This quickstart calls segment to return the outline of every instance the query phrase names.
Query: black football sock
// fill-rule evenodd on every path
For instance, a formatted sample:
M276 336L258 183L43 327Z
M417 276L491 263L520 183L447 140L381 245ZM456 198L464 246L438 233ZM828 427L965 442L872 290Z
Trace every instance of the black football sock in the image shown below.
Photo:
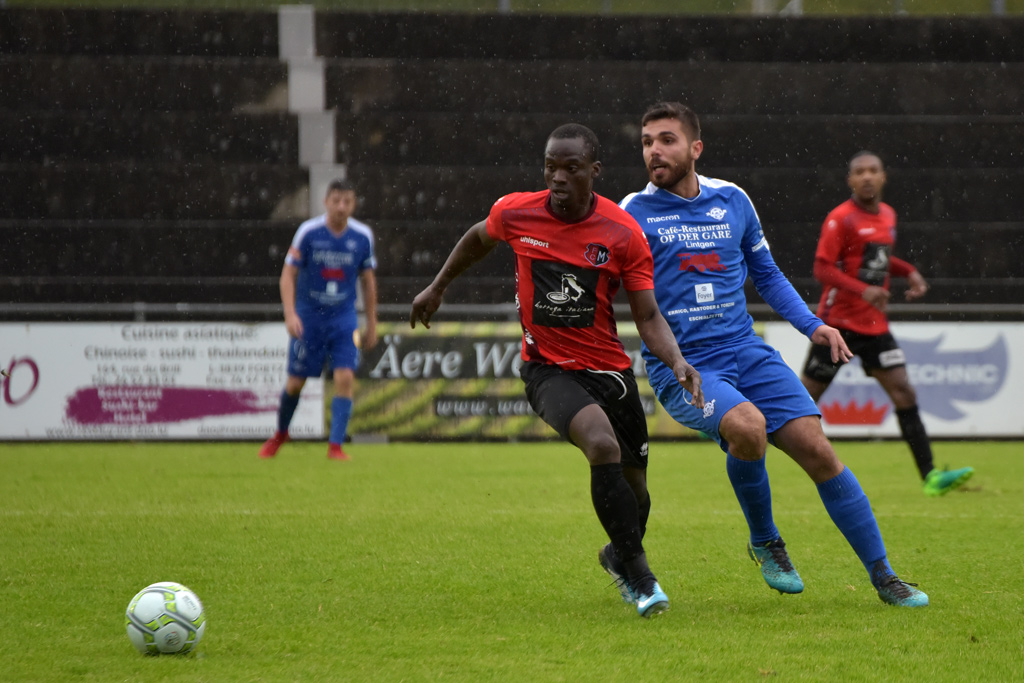
M636 497L622 473L622 468L620 463L591 466L591 490L594 509L618 556L628 566L630 561L643 553L639 522L639 515Z
M642 499L638 499L637 503L638 507L638 518L640 535L641 539L645 538L647 522L649 518L651 507L651 498L648 492L645 489Z
M903 438L908 444L911 450L922 479L934 468L932 452L928 435L919 414L917 405L908 408L897 410L896 414Z

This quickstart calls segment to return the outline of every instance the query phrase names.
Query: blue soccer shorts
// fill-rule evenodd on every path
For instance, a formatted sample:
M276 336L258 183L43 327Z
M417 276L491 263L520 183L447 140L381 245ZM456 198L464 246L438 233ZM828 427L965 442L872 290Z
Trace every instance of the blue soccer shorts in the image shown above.
M356 370L359 359L359 353L354 340L356 325L342 320L309 316L302 318L303 328L303 336L299 339L291 338L289 345L287 371L289 375L299 377L318 377L322 374L325 363L329 361L332 371L341 368Z
M722 417L737 404L749 401L765 416L768 437L792 419L809 415L820 416L820 412L797 376L782 358L781 354L756 336L752 340L697 352L690 350L684 353L686 360L701 373L705 405L702 410L688 404L692 397L676 380L671 370L659 364L649 380L659 402L676 421L690 428L704 433L715 440L724 451L729 451L719 432Z

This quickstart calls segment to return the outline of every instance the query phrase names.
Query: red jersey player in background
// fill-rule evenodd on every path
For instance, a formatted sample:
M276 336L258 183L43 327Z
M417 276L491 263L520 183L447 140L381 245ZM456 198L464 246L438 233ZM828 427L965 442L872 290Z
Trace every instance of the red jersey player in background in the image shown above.
M668 609L668 599L649 568L642 542L651 503L647 487L648 437L646 420L629 359L617 334L611 302L621 283L628 296L632 315L642 339L693 396L695 404L703 405L700 375L683 357L653 295L653 260L645 236L635 220L613 202L592 192L593 184L601 169L597 136L589 129L575 123L555 128L546 141L544 163L546 191L505 195L494 204L487 219L472 226L462 237L431 284L413 299L410 326L419 322L427 327L450 283L469 266L483 258L501 240L515 251L516 301L523 333L520 374L531 406L545 422L584 453L590 465L592 504L611 542L598 552L599 563L613 579L625 602L635 604L639 616L649 617Z
M817 314L825 323L839 329L854 355L860 356L864 372L878 381L894 404L902 436L909 445L924 483L926 495L942 495L966 482L973 475L973 468L967 467L948 471L935 469L930 441L918 410L916 393L908 378L905 355L891 334L886 310L890 297L890 276L906 278L909 286L905 296L909 302L927 293L928 284L914 266L892 255L896 234L896 212L881 200L886 174L881 160L875 153L860 151L849 161L848 182L853 196L831 211L825 220L815 256L813 275L824 287ZM832 362L828 348L812 346L804 367L802 381L816 403L838 373L839 365Z

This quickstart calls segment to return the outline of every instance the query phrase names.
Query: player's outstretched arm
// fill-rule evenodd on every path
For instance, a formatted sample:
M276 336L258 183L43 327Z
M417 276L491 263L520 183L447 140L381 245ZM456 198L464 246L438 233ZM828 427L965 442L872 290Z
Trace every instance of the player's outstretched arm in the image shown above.
M850 361L853 356L841 334L837 329L825 324L823 324L814 330L810 338L813 343L825 346L829 346L831 350L831 358L833 363L846 362Z
M627 291L633 318L641 338L654 355L672 369L679 383L690 392L693 398L691 404L702 409L704 402L700 373L683 358L671 329L661 314L652 289L639 291Z
M497 242L487 234L486 221L481 221L473 226L466 232L453 249L441 269L430 284L414 298L410 316L410 327L415 328L417 321L429 328L430 319L441 305L443 294L450 283L470 266L483 258L493 249Z

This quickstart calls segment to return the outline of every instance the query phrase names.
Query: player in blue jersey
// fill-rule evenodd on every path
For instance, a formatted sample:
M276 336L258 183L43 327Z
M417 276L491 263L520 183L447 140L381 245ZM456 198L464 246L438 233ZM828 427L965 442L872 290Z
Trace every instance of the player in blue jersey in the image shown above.
M376 266L373 233L369 227L352 217L357 204L354 188L348 181L337 179L329 184L324 202L326 213L300 224L289 249L280 279L280 289L286 327L290 337L286 384L281 396L276 433L264 443L259 453L260 458L274 458L281 445L289 440L288 429L307 378L320 376L329 357L334 380L328 458L338 460L350 459L342 448L352 410L355 377L360 345L368 350L376 344L377 307ZM356 307L358 282L362 285L366 325L360 342Z
M650 182L644 190L627 196L620 205L637 220L647 236L654 259L655 297L686 358L702 373L705 404L702 411L689 403L690 397L658 359L643 349L651 385L661 403L678 422L711 436L726 453L727 472L750 529L749 555L757 562L768 585L783 593L800 593L804 587L773 521L770 488L764 459L769 440L795 460L814 481L827 512L862 561L881 600L903 606L927 606L927 595L899 579L889 564L881 534L867 498L852 472L839 461L820 424L820 414L801 382L777 352L755 334L743 291L748 275L767 304L816 344L830 347L832 362L846 362L852 357L840 333L813 315L775 264L751 200L738 185L697 175L695 165L703 150L698 117L690 108L678 103L658 103L643 115L641 142Z

